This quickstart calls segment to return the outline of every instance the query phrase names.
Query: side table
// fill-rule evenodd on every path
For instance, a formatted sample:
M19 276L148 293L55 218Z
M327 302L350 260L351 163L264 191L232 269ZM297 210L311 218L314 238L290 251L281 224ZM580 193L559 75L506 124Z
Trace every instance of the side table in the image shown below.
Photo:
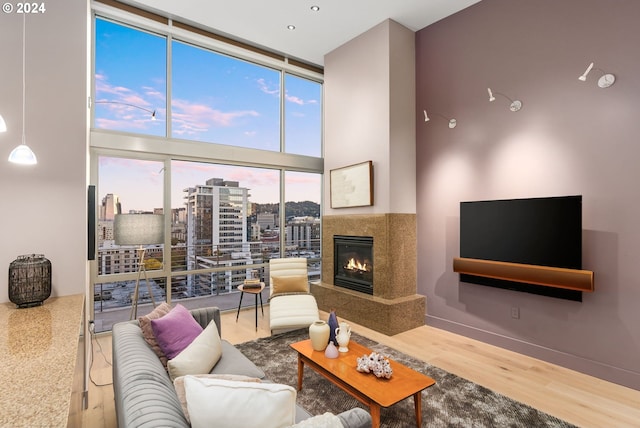
M238 321L242 300L244 293L249 293L255 295L255 327L257 332L258 322L258 297L260 300L260 307L262 312L262 316L264 316L263 303L261 294L265 287L265 282L260 282L259 286L246 287L248 286L243 285L238 286L237 290L241 291L241 295L236 317L236 322Z

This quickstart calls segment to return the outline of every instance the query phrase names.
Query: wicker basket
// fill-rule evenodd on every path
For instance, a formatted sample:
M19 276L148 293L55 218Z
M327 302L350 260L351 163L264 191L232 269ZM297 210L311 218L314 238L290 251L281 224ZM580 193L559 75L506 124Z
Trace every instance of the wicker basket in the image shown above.
M42 255L31 254L19 256L17 259L10 263L9 270L9 300L21 308L41 305L51 294L51 262Z

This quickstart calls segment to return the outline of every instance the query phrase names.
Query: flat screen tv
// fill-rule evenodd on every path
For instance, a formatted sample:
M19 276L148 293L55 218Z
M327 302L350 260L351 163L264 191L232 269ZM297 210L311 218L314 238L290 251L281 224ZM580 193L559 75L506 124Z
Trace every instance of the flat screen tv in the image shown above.
M464 258L478 259L545 266L573 269L582 269L582 196L569 196L464 202L460 202L460 256ZM483 277L460 273L460 281L578 301L582 301L582 292L564 289Z

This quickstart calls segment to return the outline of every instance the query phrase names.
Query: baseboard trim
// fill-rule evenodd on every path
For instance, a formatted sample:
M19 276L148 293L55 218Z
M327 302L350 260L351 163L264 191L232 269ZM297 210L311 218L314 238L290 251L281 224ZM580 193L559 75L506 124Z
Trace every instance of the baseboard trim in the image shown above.
M437 328L457 334L534 358L554 364L591 376L640 391L640 373L613 366L565 352L556 350L519 339L499 334L435 316L425 315L425 324Z

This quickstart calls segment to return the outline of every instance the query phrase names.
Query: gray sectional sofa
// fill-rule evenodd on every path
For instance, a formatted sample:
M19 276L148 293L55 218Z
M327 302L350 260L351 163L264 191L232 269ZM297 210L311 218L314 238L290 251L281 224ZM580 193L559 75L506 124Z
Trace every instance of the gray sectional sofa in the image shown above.
M112 330L113 364L113 382L115 405L118 424L119 428L146 427L190 427L183 412L172 382L166 370L154 352L144 339L137 321L129 321L115 324ZM222 340L222 356L211 372L215 374L230 374L264 378L265 374L249 360L236 348L227 341ZM354 408L338 415L345 428L365 428L371 426L371 418L368 412L359 408ZM192 310L191 314L204 329L211 320L215 320L220 334L220 313L217 307ZM298 405L296 411L296 423L312 416Z

